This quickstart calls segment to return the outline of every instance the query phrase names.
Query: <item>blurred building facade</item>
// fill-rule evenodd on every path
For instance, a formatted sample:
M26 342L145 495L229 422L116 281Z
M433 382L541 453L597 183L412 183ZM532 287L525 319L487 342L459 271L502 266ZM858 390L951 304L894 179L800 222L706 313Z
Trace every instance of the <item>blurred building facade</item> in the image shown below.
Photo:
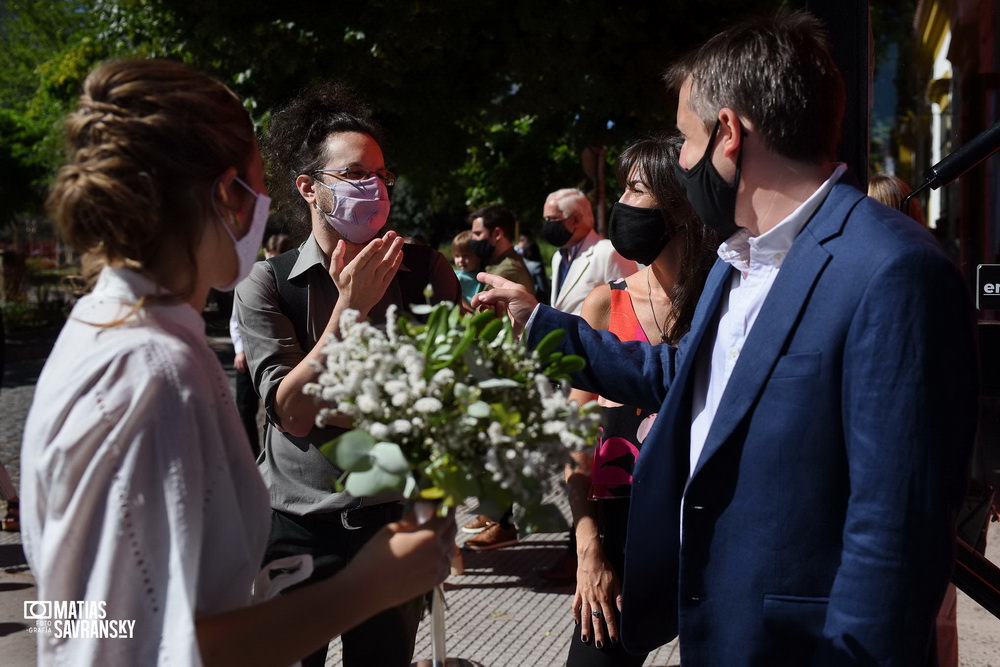
M915 73L922 95L915 113L901 120L897 145L899 174L917 188L923 181L926 170L992 126L1000 117L1000 56L996 39L999 16L996 0L919 0L913 26L916 46ZM959 264L970 285L974 285L976 268L981 263L1000 263L1000 152L949 184L923 193L922 200L928 221Z

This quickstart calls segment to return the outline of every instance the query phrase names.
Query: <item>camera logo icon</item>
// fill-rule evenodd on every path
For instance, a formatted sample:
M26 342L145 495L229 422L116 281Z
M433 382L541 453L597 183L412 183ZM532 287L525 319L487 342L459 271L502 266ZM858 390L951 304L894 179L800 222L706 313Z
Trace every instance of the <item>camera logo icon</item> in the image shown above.
M52 616L52 601L29 601L23 602L24 616L24 620L49 620Z

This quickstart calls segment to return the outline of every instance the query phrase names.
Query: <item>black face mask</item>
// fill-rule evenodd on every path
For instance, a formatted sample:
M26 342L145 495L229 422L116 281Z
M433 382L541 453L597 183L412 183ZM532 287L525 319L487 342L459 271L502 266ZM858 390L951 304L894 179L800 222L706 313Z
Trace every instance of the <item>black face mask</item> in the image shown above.
M736 197L740 180L742 156L742 142L736 166L735 182L731 185L723 179L712 163L711 156L715 138L721 125L718 119L710 137L706 150L699 162L686 171L677 162L673 166L676 178L685 191L688 201L703 223L718 233L721 239L726 240L741 229L735 222Z
M489 239L474 239L469 241L469 245L471 250L484 264L492 258L495 249L495 245L490 243Z
M556 247L561 247L567 243L572 237L572 232L567 230L563 220L544 220L541 235L544 240Z
M616 202L613 205L608 224L609 237L616 251L625 258L646 265L653 262L670 240L671 234L667 231L662 213L659 208L640 208Z

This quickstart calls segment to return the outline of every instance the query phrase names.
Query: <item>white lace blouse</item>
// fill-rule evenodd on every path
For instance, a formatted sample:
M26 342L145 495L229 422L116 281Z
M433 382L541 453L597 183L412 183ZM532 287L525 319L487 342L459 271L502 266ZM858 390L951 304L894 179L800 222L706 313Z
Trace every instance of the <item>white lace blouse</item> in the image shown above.
M248 447L222 367L205 340L203 319L190 305L151 306L129 316L124 323L99 328L124 317L140 295L152 293L153 283L127 269L104 269L93 292L80 300L60 335L40 377L24 431L22 454L22 529L26 555L37 580L39 601L57 603L52 607L36 606L32 613L50 611L54 624L38 628L39 663L62 665L201 665L194 623L196 616L226 611L250 603L252 579L259 570L269 528L269 499ZM67 615L81 623L55 625ZM117 635L94 639L93 632Z

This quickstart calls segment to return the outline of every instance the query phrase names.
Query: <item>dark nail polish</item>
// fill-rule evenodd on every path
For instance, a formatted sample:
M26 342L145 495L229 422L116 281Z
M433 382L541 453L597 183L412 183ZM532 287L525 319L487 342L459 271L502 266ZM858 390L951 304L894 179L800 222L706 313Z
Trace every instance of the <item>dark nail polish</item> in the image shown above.
M581 641L585 644L589 645L590 641L590 637L586 635L582 635L581 637Z
M603 644L601 641L597 641L595 645L597 649L601 649L603 648Z

